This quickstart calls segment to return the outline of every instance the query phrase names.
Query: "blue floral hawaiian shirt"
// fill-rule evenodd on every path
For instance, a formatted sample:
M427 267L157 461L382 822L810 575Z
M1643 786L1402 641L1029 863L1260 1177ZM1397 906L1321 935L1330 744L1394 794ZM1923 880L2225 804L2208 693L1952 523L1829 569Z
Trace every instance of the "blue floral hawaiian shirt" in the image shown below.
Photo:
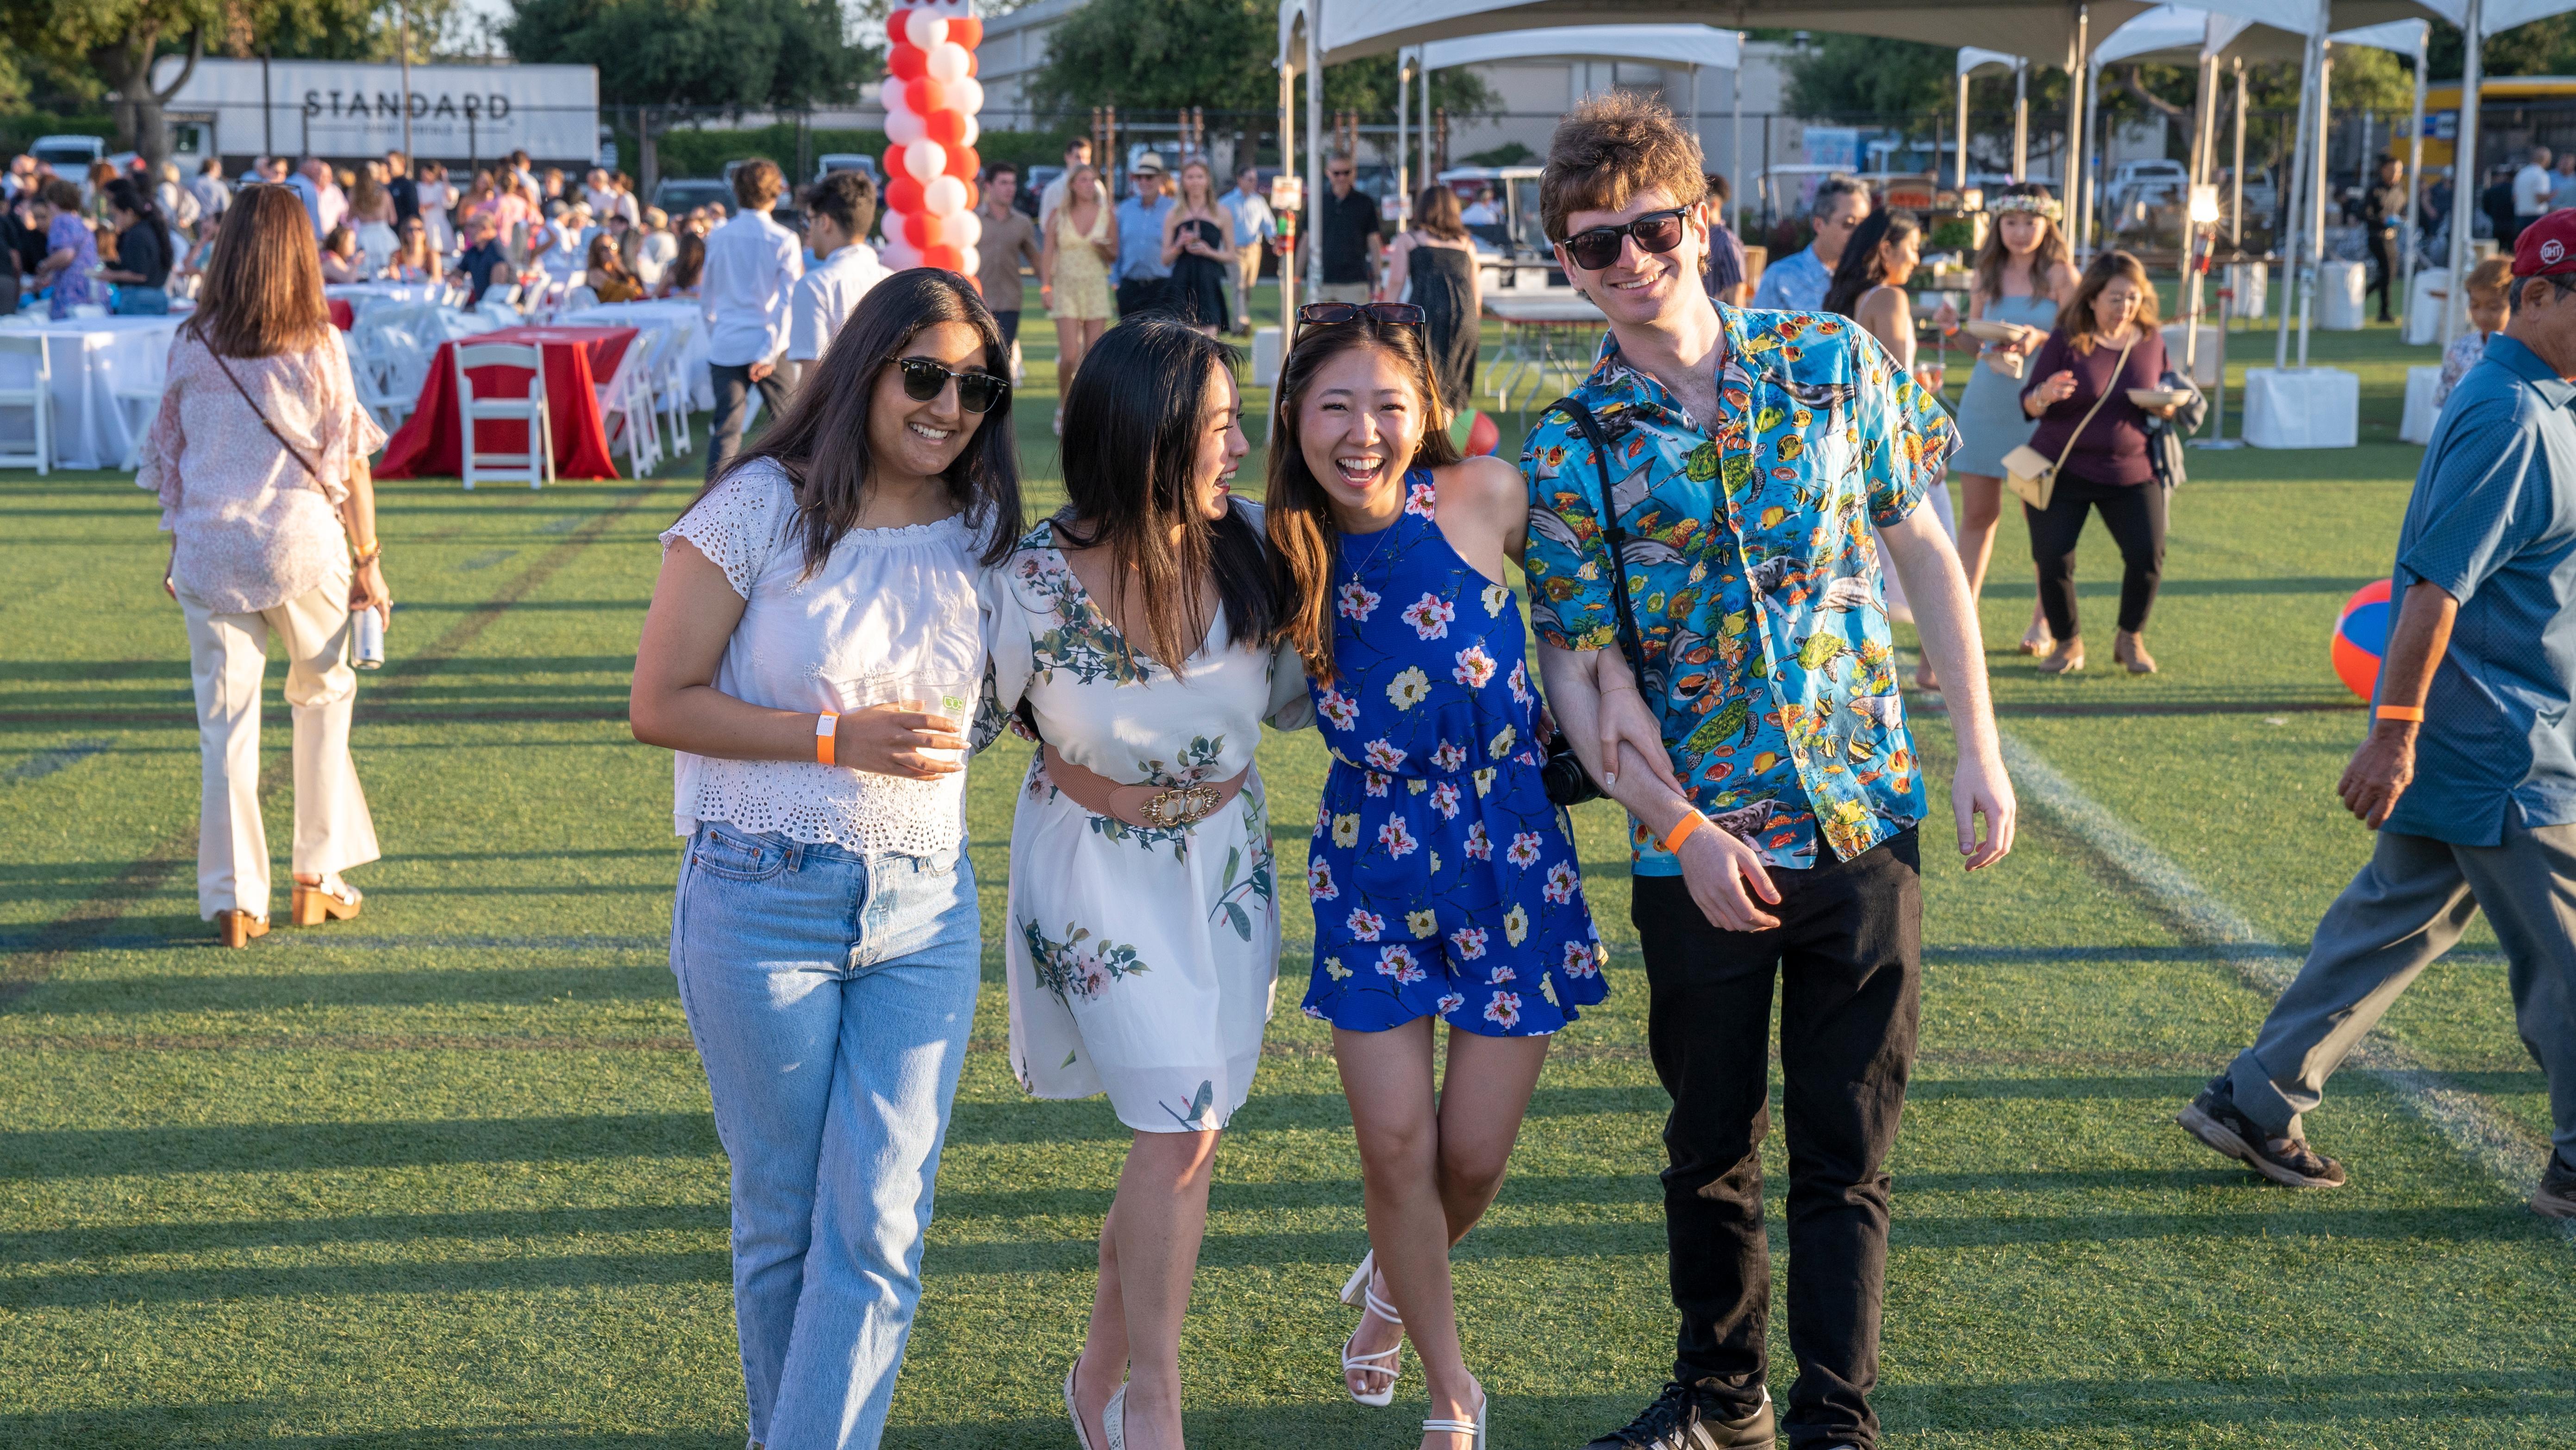
M1660 716L1675 769L1703 813L1784 868L1816 865L1820 840L1848 860L1920 820L1926 802L1902 708L1871 527L1901 522L1941 480L1958 439L1947 415L1864 330L1839 315L1718 308L1727 340L1714 429L1702 428L1655 379L1625 363L1611 337L1578 392L1611 442L1610 493L1627 536L1624 577L1641 634L1644 697ZM1614 648L1617 624L1593 450L1568 417L1551 411L1529 435L1521 459L1532 508L1526 565L1539 637L1554 648ZM1679 865L1631 820L1637 874L1677 875Z

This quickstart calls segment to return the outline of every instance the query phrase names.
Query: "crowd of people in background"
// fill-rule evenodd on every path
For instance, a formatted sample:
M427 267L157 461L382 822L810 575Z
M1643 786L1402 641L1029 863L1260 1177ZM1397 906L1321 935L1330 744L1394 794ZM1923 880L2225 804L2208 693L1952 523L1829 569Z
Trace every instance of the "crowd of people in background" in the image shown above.
M603 302L698 295L705 239L730 219L725 205L711 202L674 218L640 201L630 177L598 166L577 177L558 167L535 168L521 151L459 179L442 162L414 160L397 151L356 164L260 155L236 181L218 157L201 160L190 177L177 162L135 162L124 171L102 160L75 177L22 153L0 177L0 311L15 310L22 295L42 293L54 318L88 305L127 315L166 313L172 294L192 295L204 271L219 221L242 185L269 184L291 189L306 210L325 284L463 281L467 307L481 307L497 268L504 268L502 304L520 308L547 282L578 278Z

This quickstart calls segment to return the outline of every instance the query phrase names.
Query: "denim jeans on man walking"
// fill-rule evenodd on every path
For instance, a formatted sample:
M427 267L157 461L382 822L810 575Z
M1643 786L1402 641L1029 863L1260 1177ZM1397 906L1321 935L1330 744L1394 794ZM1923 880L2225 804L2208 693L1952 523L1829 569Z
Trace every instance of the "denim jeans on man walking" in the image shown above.
M1759 1146L1768 1128L1769 1037L1774 977L1780 981L1780 1052L1789 1174L1787 1312L1798 1375L1780 1428L1797 1446L1874 1446L1879 1423L1867 1400L1877 1380L1891 1181L1882 1166L1896 1136L1917 1036L1921 980L1919 836L1911 827L1848 862L1826 855L1814 869L1770 871L1783 900L1768 909L1782 925L1762 932L1723 932L1711 924L1679 876L1637 876L1632 904L1649 983L1649 1053L1674 1106L1664 1132L1669 1165L1662 1175L1673 1300L1681 1313L1674 1377L1687 1385L1714 1379L1737 1416L1759 1407L1767 1363L1766 1332L1771 1286Z
M682 869L673 917L672 960L688 1022L708 1077L719 1136L730 1160L735 1305L752 1440L772 1450L870 1450L878 1444L920 1291L918 1268L937 1166L980 984L980 919L972 870L962 851L938 858L862 854L706 822L693 834Z

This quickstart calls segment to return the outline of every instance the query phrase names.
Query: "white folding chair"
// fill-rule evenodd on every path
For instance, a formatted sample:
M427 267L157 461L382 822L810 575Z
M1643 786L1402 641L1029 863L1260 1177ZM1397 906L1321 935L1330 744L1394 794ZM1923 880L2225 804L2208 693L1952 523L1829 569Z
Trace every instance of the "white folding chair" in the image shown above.
M646 336L640 335L627 348L611 378L594 386L595 399L612 451L623 438L631 477L641 478L650 474L661 462L660 438L644 381L649 371L649 348Z
M141 452L161 406L167 380L152 385L119 387L113 390L112 397L128 435L125 451L117 466L123 471L134 472L139 470Z
M452 350L461 431L460 454L464 489L471 491L482 476L509 481L525 480L535 490L553 478L552 444L541 349L526 343L458 343ZM477 399L468 370L495 366L525 370L531 375L526 396ZM476 441L477 424L491 422L517 422L526 427L527 451L507 453L481 452Z
M51 375L46 340L40 336L15 336L0 334L0 356L27 356L33 374L27 387L0 387L0 410L30 409L33 416L32 451L0 450L0 467L16 468L33 467L40 477L49 473L52 462Z
M657 409L668 422L671 432L669 451L673 457L685 456L692 451L693 388L687 364L686 325L675 325L665 330L666 342L653 383Z

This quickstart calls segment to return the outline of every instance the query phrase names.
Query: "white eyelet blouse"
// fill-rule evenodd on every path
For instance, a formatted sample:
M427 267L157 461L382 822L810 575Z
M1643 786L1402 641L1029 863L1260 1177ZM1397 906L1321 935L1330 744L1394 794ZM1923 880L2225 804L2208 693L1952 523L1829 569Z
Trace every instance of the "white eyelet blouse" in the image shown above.
M940 678L981 682L987 674L978 539L962 515L922 526L847 532L818 571L806 578L791 482L777 463L763 459L743 467L660 536L665 546L684 537L722 571L746 604L713 683L720 692L756 705L787 710L847 712L878 696L886 680ZM955 850L963 840L965 772L922 781L808 762L735 761L678 752L675 761L674 831L689 836L702 820L867 853L934 856Z

